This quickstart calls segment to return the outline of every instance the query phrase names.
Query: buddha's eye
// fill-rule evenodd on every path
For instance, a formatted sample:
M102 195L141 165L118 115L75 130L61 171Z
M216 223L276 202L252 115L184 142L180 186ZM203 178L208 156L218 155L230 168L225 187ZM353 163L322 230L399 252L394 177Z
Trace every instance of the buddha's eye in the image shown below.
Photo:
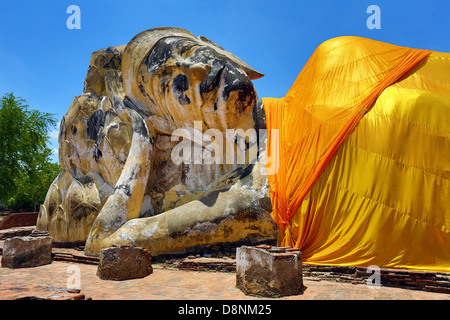
M181 105L187 105L191 103L190 99L185 94L185 90L186 92L189 88L189 84L188 79L185 75L181 74L179 74L174 78L172 86L172 92L174 96L178 101Z

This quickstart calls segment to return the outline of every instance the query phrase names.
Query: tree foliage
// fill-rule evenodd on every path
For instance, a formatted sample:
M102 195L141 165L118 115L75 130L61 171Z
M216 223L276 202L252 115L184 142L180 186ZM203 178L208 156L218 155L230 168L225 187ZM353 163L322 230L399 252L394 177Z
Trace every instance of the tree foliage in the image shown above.
M37 110L29 110L24 100L10 93L4 95L0 101L0 200L9 207L15 209L22 208L30 210L44 201L47 190L59 171L59 165L50 162L51 151L47 146L49 139L49 131L56 126L56 120L52 114L41 112Z

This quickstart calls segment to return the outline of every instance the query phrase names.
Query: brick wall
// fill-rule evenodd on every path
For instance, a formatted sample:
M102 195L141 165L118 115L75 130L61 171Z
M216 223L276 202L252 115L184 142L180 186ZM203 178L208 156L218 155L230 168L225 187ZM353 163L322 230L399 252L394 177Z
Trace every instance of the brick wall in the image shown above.
M8 229L16 227L34 226L36 224L39 212L20 212L18 213L12 213L3 218L0 222L0 230L4 229Z

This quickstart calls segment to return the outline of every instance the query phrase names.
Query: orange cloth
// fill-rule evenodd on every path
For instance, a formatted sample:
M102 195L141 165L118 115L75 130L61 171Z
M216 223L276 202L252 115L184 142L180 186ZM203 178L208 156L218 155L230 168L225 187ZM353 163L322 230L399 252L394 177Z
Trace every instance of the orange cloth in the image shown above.
M298 210L305 196L348 136L384 90L397 81L420 62L430 55L432 51L407 48L358 37L340 37L326 41L317 48L284 98L263 98L268 131L267 148L267 156L272 159L270 165L279 169L276 173L268 176L269 185L273 209L272 216L281 231L280 245L303 248L306 240L307 230L301 230L294 238L286 228ZM271 129L278 129L278 144L273 144ZM278 150L278 156L271 150L274 145ZM313 223L303 228L316 228Z

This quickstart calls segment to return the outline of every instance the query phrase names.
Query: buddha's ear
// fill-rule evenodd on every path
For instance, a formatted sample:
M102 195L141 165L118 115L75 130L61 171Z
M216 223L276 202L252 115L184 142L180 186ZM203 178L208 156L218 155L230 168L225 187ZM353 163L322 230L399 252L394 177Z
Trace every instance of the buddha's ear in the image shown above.
M223 48L211 40L203 36L199 36L198 39L213 46L217 48L219 52L220 53L226 56L236 63L241 66L251 80L262 78L264 74L259 72L251 67L233 54L227 51Z

